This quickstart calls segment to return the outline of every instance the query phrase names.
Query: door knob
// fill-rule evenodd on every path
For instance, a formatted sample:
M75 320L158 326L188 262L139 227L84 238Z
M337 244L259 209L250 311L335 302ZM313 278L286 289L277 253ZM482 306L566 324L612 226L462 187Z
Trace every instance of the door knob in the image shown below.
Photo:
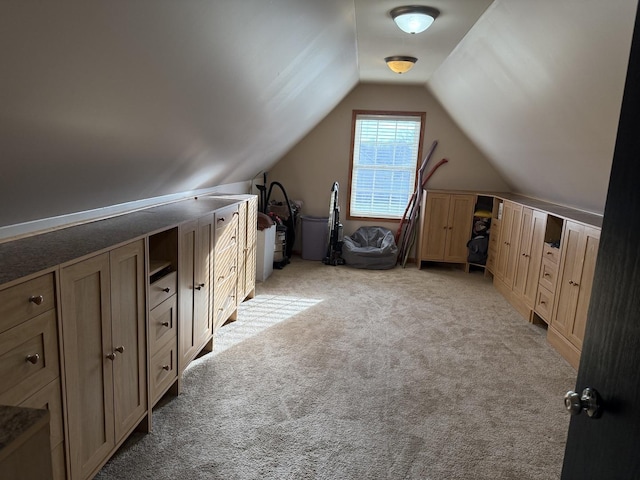
M602 415L602 399L598 392L592 388L588 387L583 390L582 395L572 391L567 392L564 398L565 409L572 415L578 415L584 410L590 418L596 419Z

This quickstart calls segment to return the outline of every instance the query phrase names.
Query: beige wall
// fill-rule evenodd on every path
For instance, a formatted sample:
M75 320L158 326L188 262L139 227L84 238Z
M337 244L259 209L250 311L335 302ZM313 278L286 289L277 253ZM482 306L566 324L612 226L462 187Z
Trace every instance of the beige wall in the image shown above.
M431 166L444 157L450 161L441 167L430 180L426 187L440 189L465 189L487 191L508 191L509 187L498 174L483 155L460 130L427 89L421 86L398 86L371 84L360 84L318 125L268 172L268 182L278 181L283 184L290 199L304 201L303 214L326 217L328 213L331 187L335 180L340 183L340 206L345 218L349 174L352 110L426 111L426 123L424 145L424 154L435 139L439 142L431 161ZM343 219L345 235L351 234L364 223ZM384 223L374 222L395 231L398 221Z

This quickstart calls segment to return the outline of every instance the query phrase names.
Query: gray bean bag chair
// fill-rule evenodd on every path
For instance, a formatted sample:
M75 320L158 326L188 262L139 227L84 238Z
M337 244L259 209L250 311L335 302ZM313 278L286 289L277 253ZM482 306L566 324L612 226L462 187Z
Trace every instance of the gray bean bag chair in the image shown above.
M342 256L346 264L355 268L372 269L389 269L394 267L397 261L398 249L395 243L394 235L389 229L377 226L371 227L361 227L350 236L343 237Z

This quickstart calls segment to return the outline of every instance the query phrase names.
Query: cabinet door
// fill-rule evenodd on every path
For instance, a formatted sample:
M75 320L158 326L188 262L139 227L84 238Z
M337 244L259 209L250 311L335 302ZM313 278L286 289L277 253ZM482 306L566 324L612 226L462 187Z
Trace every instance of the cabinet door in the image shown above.
M443 260L447 262L466 263L468 255L468 249L467 244L471 236L475 199L475 195L464 195L456 194L451 196L448 210L447 229L447 239L444 253Z
M116 356L113 362L115 436L117 442L137 425L147 410L145 312L145 295L144 242L141 240L110 251L111 307L112 333L113 349Z
M247 226L248 207L247 202L241 202L238 207L238 231L237 264L237 300L238 304L244 300L246 293L246 264L247 242Z
M574 287L578 289L575 317L568 339L581 351L585 331L589 304L592 288L597 254L599 246L600 230L588 227L584 227L583 240L581 244L583 247L582 252L580 277L574 281Z
M193 326L195 281L194 263L196 254L197 220L193 220L182 224L179 229L179 247L178 280L179 285L178 298L179 302L178 319L178 357L179 371L183 371L195 354L195 347L196 343Z
M577 307L579 289L575 284L581 273L585 247L584 236L584 227L579 224L567 221L564 228L562 242L561 260L558 277L557 293L551 325L565 338L569 338L572 331Z
M213 320L211 314L211 302L213 291L212 284L213 240L213 214L198 219L198 224L195 261L194 270L195 287L194 294L194 312L193 316L194 334L194 343L198 351L210 338L213 331Z
M450 194L427 192L424 215L424 234L422 239L420 260L425 261L441 261L444 257L448 230Z
M111 312L109 268L109 254L105 253L61 269L61 307L63 323L64 355L67 400L69 444L70 460L70 470L72 478L86 478L107 456L115 445L113 406L113 361L106 356L112 353Z
M244 298L248 297L252 298L255 294L256 267L257 255L256 245L257 239L257 226L258 202L256 196L250 198L247 204L247 224L246 243L245 266L245 281Z
M523 208L522 215L518 253L516 260L516 269L514 277L513 290L522 297L529 308L533 308L536 296L546 225L546 214L529 208Z
M213 215L208 215L200 219L187 222L179 227L179 262L178 269L179 287L178 340L179 344L178 353L179 371L183 371L212 335L212 319L210 314L211 282L212 229Z
M501 223L501 234L498 257L497 267L498 275L510 289L513 285L516 269L516 262L518 254L518 247L520 235L520 231L522 210L522 205L516 204L505 200L503 207L503 215Z

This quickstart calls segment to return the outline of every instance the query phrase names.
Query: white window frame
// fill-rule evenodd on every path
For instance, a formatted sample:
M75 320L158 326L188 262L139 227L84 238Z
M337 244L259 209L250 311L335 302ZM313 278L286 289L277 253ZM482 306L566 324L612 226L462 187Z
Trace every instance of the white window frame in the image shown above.
M352 122L351 158L347 207L347 218L352 219L375 220L388 221L401 219L406 206L415 190L417 172L422 152L426 113L421 112L376 111L353 110ZM360 158L362 134L361 125L363 120L402 122L410 122L418 124L418 138L412 141L410 147L413 151L415 156L411 165L378 165L364 164ZM400 192L385 192L389 194L388 203L382 205L373 198L376 189L375 176L377 172L388 174L390 172L397 173L405 178L409 173L409 181L399 182L406 184L406 189ZM373 184L367 187L373 191L364 194L365 202L362 196L358 197L358 172L375 170ZM370 138L377 146L382 144L381 140L389 141L389 138L380 138L376 136L375 140ZM381 184L378 189L388 189L389 185ZM409 144L405 143L399 145L406 148ZM402 199L398 199L398 193Z

